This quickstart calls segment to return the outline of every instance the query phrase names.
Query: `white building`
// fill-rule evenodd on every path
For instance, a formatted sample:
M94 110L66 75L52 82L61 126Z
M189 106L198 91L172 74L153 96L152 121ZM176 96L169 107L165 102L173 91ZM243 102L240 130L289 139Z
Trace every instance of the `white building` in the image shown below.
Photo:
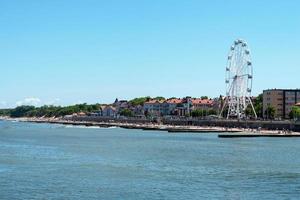
M102 109L102 116L107 117L115 117L117 116L117 112L115 107L108 105L110 106L104 106Z

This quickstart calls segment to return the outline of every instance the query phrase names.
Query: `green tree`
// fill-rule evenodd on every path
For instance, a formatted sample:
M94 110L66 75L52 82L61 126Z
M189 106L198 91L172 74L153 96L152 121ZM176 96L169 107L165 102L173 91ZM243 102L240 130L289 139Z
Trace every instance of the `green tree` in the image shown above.
M12 109L0 109L0 116L10 116L10 111L11 113Z
M151 99L149 96L147 97L141 97L130 100L129 102L132 106L143 105L144 105L145 102Z
M292 119L296 120L300 119L300 107L296 106L293 106L291 112L289 114L290 119Z
M160 101L162 100L163 101L166 99L163 97L159 96L152 99Z
M127 109L123 109L120 113L121 116L132 117L134 116L134 114L131 110L126 108Z
M201 96L201 99L208 99L208 96Z
M262 118L263 116L263 94L259 94L261 95L258 95L254 102L254 108L258 117Z
M258 117L262 118L263 116L263 97L261 93L260 95L258 95L252 103L253 103L253 106L257 116ZM245 111L247 116L251 116L253 117L255 116L253 110L252 106L250 105L248 105L246 109L246 111Z
M258 95L252 103L253 103L253 106L256 113L257 117L262 118L263 116L263 97L261 93L260 95ZM245 112L247 116L251 116L253 117L255 116L253 110L252 106L250 105L248 105Z
M208 115L217 115L217 111L212 109L211 108L208 112Z
M269 105L265 111L265 115L267 118L268 119L274 119L276 114L276 111L274 107L270 106Z
M29 106L20 106L13 109L4 109L0 110L0 115L4 116L19 117L59 117L76 113L81 112L87 113L94 112L98 111L100 108L100 104L94 104L90 105L86 104L76 104L78 105L73 105L64 107L58 106L49 106L47 105L39 107Z
M33 111L34 109L35 111L35 107L33 106L19 106L15 108L15 110L14 108L10 114L11 117L26 117L28 113Z
M202 117L207 116L209 112L206 110L198 109L196 109L192 111L191 114L192 117Z

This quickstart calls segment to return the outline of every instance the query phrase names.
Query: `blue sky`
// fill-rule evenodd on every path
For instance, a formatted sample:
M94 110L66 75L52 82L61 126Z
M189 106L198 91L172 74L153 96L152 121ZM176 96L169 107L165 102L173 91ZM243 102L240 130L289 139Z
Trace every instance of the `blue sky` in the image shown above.
M299 76L300 62L300 1L292 0L287 1L255 0L251 1L191 0L182 1L170 0L112 0L108 1L94 0L53 0L49 1L15 0L8 1L0 0L0 67L1 71L0 88L0 107L9 107L29 103L37 105L46 104L59 104L64 105L82 102L92 103L99 102L111 102L117 97L121 99L128 99L138 96L162 96L169 97L198 96L207 95L213 97L225 93L224 78L227 54L232 42L237 38L242 38L247 41L251 49L254 71L253 96L259 93L265 88L300 88Z

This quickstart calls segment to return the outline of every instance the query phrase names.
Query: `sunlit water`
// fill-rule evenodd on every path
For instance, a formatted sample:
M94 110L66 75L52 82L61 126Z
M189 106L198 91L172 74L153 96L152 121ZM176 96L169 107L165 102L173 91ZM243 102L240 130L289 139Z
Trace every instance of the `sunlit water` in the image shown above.
M221 139L215 134L172 133L123 129L117 128L108 129L97 128L68 127L60 125L34 124L26 123L0 122L0 199L134 199L138 200L147 199L300 199L300 139L294 138L255 138Z

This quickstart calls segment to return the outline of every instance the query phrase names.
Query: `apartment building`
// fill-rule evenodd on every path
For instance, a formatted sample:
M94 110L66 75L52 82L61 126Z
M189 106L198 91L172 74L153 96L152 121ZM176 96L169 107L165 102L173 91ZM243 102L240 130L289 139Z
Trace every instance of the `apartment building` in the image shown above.
M266 116L266 112L265 114L266 109L270 106L275 108L275 114L276 118L280 118L284 119L285 118L289 118L289 114L291 111L292 107L296 104L300 102L300 89L270 89L268 90L264 90L263 93L263 114L265 118Z
M206 110L206 111L210 110L215 109L215 105L217 104L214 100L210 99L193 98L189 97L186 97L181 99L179 98L173 98L165 100L158 100L152 99L144 103L144 109L145 113L149 113L149 114L157 116L172 115L184 116L189 115L191 111L198 109L199 110Z
M144 108L145 113L146 113L156 116L160 116L165 114L165 112L167 112L165 108L164 102L166 101L162 100L160 100L152 99L144 103L143 110Z

